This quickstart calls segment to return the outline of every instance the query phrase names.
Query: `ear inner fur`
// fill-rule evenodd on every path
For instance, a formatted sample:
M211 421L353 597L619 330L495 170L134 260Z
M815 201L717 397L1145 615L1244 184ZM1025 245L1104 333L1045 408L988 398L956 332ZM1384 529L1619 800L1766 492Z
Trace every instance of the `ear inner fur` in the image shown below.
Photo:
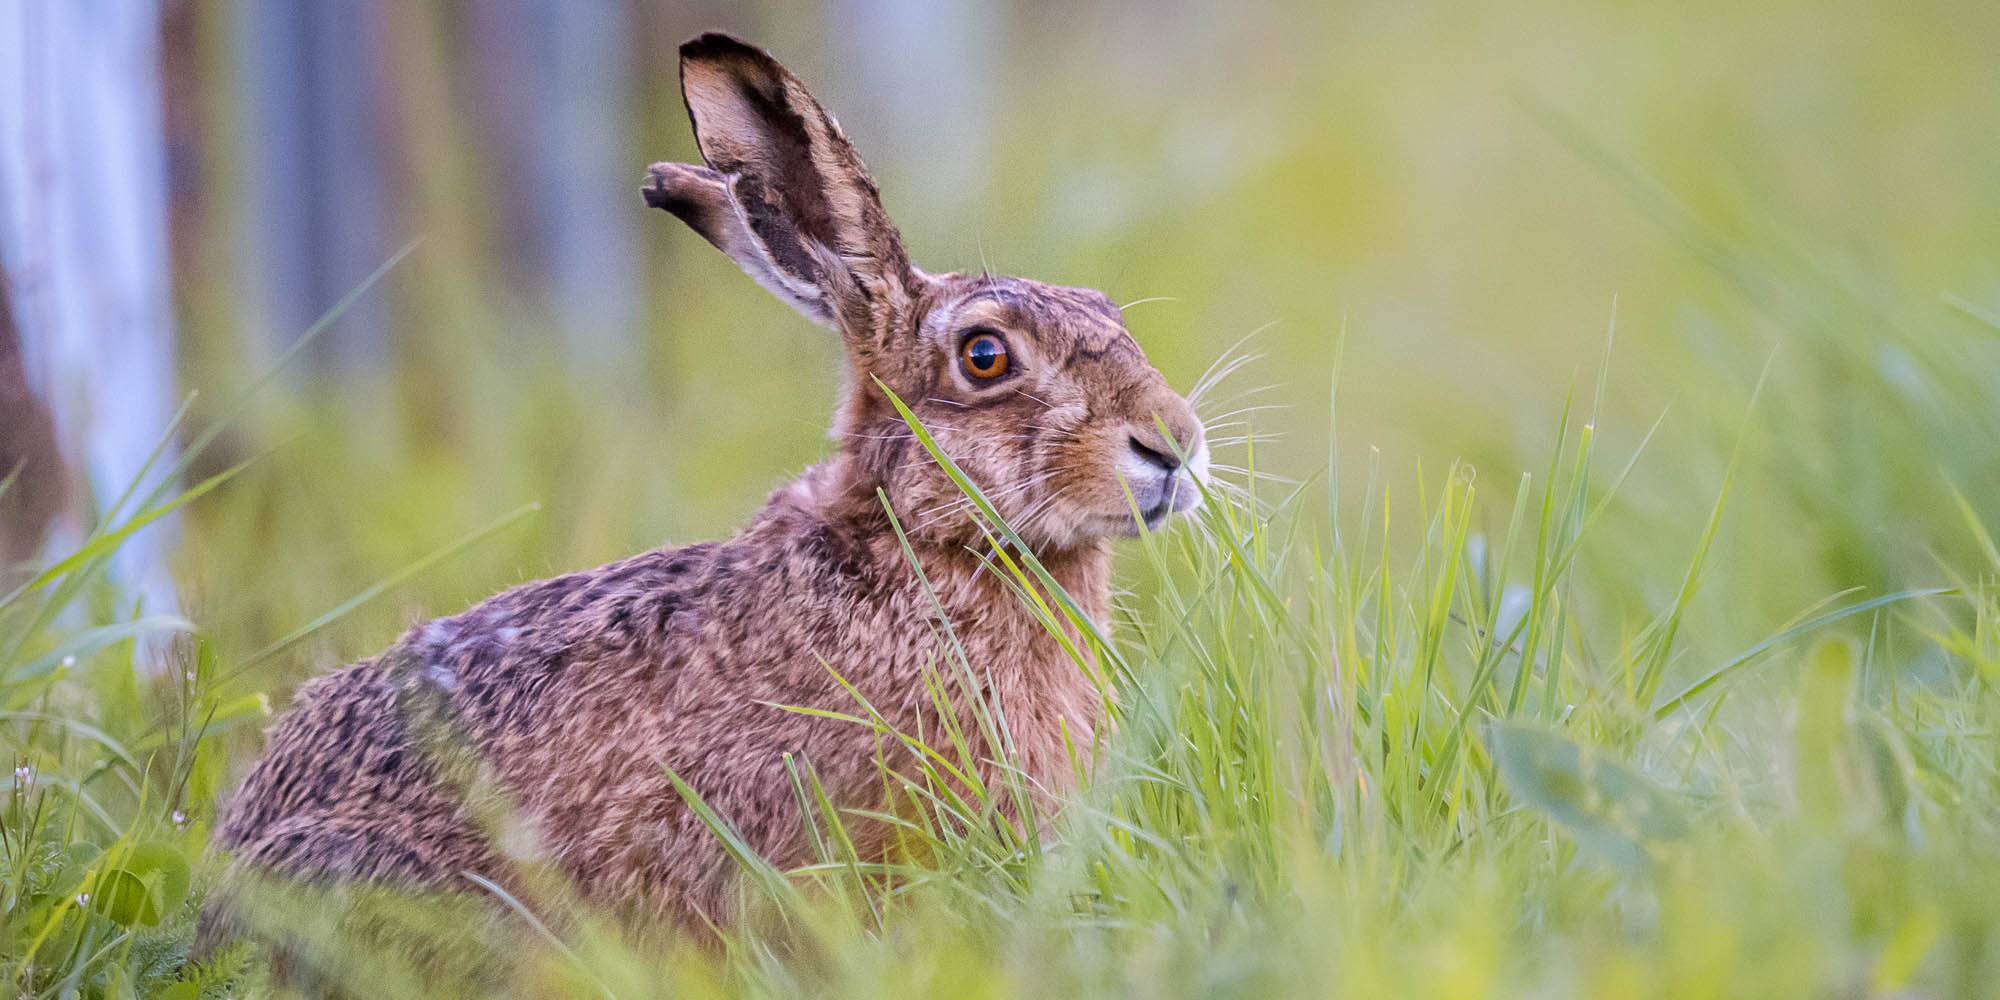
M917 278L868 172L837 124L797 79L763 51L713 32L687 42L681 49L682 92L703 158L716 171L734 177L734 194L750 225L779 267L817 283L850 336L862 337L875 326L882 301L906 299Z
M669 211L736 262L762 286L818 324L837 326L819 282L820 267L809 260L810 270L802 272L783 266L747 217L734 187L740 179L727 177L710 168L678 163L655 163L649 170L652 183L641 190L648 205Z

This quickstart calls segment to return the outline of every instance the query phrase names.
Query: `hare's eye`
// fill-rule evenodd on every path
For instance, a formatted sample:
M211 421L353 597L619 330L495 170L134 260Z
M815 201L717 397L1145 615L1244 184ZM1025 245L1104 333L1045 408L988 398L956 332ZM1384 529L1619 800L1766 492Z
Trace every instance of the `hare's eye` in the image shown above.
M960 366L967 376L976 380L990 380L998 378L1008 371L1010 361L1006 345L997 334L982 331L973 334L966 338L961 349Z

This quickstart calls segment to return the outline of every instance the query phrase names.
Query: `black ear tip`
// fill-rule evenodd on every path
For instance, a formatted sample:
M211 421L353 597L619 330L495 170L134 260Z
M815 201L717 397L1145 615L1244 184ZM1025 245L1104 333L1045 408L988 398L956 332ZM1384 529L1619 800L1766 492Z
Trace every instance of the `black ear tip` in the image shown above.
M682 61L716 61L747 58L761 62L770 60L769 56L761 50L726 33L710 30L692 38L680 45L679 55Z

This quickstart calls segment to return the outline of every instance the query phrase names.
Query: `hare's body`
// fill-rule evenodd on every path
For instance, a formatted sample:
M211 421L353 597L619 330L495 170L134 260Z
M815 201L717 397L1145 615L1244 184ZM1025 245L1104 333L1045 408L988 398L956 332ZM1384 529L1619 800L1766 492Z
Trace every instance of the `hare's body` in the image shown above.
M675 214L802 313L842 334L848 388L835 424L836 454L775 494L752 525L729 541L651 552L595 570L522 585L458 615L418 626L382 655L306 686L228 809L217 839L241 869L287 877L462 887L467 872L511 887L529 870L562 872L588 898L681 922L724 917L732 864L668 776L678 774L752 847L782 866L806 861L807 836L786 758L810 767L834 805L852 816L889 808L883 767L903 769L907 751L856 721L864 701L896 729L948 747L927 672L948 677L949 711L989 781L1008 755L1031 782L1035 807L1051 805L1102 722L1103 697L1075 639L1045 627L990 559L990 542L959 489L918 442L881 388L907 402L945 455L973 480L1084 613L1106 626L1110 586L1108 535L1136 533L1194 505L1205 460L1200 423L1147 361L1103 293L985 275L928 274L911 265L855 152L798 81L759 50L710 34L682 47L683 89L707 165L656 164L646 201ZM849 830L865 859L882 856L892 834L886 822L852 819ZM974 717L982 706L1006 727L1007 749L989 745ZM980 689L961 687L953 662L961 647ZM908 536L908 553L883 507L885 497Z
M860 715L855 697L840 687L829 666L905 733L941 733L922 673L944 665L931 605L872 496L819 495L796 484L778 493L751 527L730 541L648 552L601 568L521 585L456 616L421 624L379 657L310 684L274 736L219 836L238 858L271 873L449 882L467 870L508 885L514 865L547 861L566 873L588 898L722 914L731 865L714 835L685 806L666 773L670 766L763 852L781 865L804 863L804 830L783 757L809 762L836 802L882 808L877 741L867 726L786 712L778 704ZM995 664L993 699L1021 750L1020 766L1050 790L1062 788L1070 770L1061 727L1085 742L1098 720L1099 693L1049 633L965 552L925 559L927 577L973 662ZM1096 617L1105 615L1107 555L1099 545L1066 553L1050 568ZM878 824L857 824L857 849L879 855L887 831ZM463 741L468 767L424 730ZM837 466L817 469L806 482L839 480Z

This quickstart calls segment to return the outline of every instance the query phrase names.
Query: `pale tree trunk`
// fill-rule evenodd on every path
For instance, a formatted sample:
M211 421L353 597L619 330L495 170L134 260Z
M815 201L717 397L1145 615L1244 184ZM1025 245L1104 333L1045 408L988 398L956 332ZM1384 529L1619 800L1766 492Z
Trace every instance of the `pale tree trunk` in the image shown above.
M4 270L27 383L53 412L56 436L77 474L75 498L59 532L73 540L139 477L141 467L171 420L177 394L168 278L167 183L159 52L160 12L157 0L13 0L0 5L0 270ZM112 577L151 614L174 611L177 604L167 562L175 528L170 520L137 533L112 560Z

